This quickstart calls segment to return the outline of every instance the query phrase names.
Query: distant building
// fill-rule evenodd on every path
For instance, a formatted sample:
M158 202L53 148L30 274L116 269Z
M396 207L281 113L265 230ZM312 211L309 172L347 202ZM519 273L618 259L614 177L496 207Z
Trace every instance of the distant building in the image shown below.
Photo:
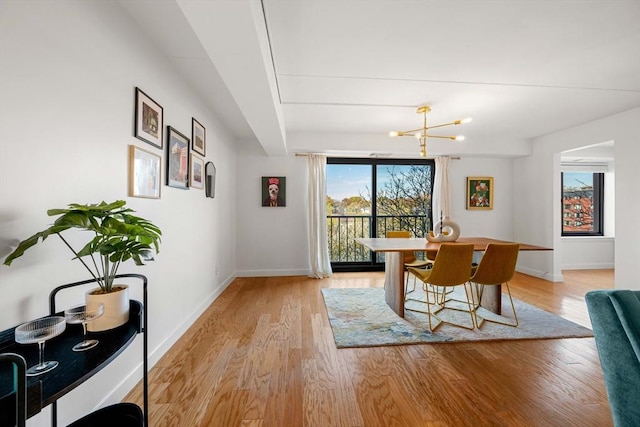
M577 189L565 188L563 192L563 227L564 231L581 231L588 232L593 230L594 218L593 187L588 186Z

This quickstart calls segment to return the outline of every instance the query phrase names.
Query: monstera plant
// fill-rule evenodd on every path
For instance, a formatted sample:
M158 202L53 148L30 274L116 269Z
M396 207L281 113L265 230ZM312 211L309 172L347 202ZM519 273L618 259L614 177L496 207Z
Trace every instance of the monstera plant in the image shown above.
M158 254L161 237L161 230L148 220L131 214L133 210L126 207L126 201L119 200L111 203L87 204L69 204L69 209L51 209L46 212L50 216L59 216L52 225L21 242L15 250L5 258L4 264L9 265L17 258L21 256L30 248L54 234L60 238L82 264L96 281L104 294L112 292L114 279L121 264L131 258L137 265L144 265L143 261L153 259L153 251ZM69 229L79 229L89 232L90 240L77 252L61 234ZM87 256L89 262L84 261Z

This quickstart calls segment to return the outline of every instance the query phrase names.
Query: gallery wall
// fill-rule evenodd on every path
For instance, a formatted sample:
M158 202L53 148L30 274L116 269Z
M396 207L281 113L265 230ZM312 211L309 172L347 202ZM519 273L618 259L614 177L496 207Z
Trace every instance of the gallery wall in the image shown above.
M163 231L160 253L145 266L124 265L119 271L145 274L149 280L148 334L151 365L156 361L235 276L236 162L233 140L205 103L180 77L116 2L44 1L1 1L0 6L0 255L4 258L19 241L48 226L52 219L45 214L49 208L64 208L69 203L93 203L123 199L139 214L157 224ZM128 147L132 144L167 158L165 151L133 137L134 93L137 85L164 108L164 121L190 137L193 116L206 128L206 160L216 163L218 184L215 199L205 198L203 189L182 190L161 185L161 199L128 198ZM0 330L48 314L48 291L60 284L87 279L89 274L54 235L8 266L0 266ZM64 425L98 406L119 401L141 377L141 337L112 364L59 402L59 425ZM80 232L68 234L72 244L79 245L87 239ZM28 421L32 425L48 425L46 412ZM71 295L62 304L82 303L84 295ZM132 289L133 298L142 299L138 290Z

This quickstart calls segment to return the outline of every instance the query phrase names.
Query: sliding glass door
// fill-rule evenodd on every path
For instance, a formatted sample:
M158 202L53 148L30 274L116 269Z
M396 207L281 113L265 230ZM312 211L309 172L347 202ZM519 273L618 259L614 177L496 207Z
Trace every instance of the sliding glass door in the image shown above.
M355 242L356 237L384 237L388 230L410 230L415 237L424 237L431 225L431 205L432 187L435 168L433 160L415 159L410 160L396 159L363 159L329 158L327 163L327 217L329 252L334 271L362 271L383 269L384 256L373 256L370 251Z

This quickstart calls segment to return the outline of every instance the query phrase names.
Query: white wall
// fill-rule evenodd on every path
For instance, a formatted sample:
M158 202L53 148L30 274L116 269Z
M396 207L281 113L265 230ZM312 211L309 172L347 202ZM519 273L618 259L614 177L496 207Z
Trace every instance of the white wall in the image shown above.
M611 237L562 237L560 249L561 251L561 270L592 269L613 269L615 262L615 238Z
M514 187L527 190L515 192L513 216L517 240L557 248L562 246L559 216L561 207L560 188L560 153L569 149L592 145L613 140L615 144L615 288L640 289L640 244L640 229L640 154L640 108L541 137L533 141L533 155L515 161ZM524 254L520 258L530 270L543 271L550 280L561 280L562 250L555 250L552 255L544 257L537 254ZM538 228L530 225L539 224Z
M236 231L237 241L237 276L248 276L306 275L310 273L307 227L307 176L306 157L268 157L250 154L238 156L237 179L237 191L238 195ZM262 207L261 180L262 176L286 176L286 207Z
M451 201L452 209L451 218L459 224L461 229L461 236L472 237L484 236L504 240L510 240L514 238L512 211L513 188L512 179L513 172L511 159L463 158L457 160L451 159L450 164L450 173ZM467 177L494 177L494 207L490 210L466 210L466 189Z
M15 243L46 227L52 221L46 214L46 209L64 207L71 202L86 203L124 199L140 215L156 223L163 231L162 248L155 261L143 267L124 265L120 271L145 274L149 280L149 346L151 363L155 362L235 276L235 249L236 163L233 142L223 126L194 91L179 78L167 59L150 43L117 2L103 1L1 1L0 6L0 255L3 260ZM215 199L205 199L203 190L183 190L162 186L161 200L127 198L128 145L133 144L158 154L164 152L132 136L135 86L139 86L164 107L165 122L187 135L191 135L191 118L196 117L207 129L207 159L216 162L218 184ZM57 238L52 237L12 263L12 267L0 266L0 329L5 329L25 321L48 314L48 292L58 284L87 279L87 273ZM119 401L141 377L140 337L113 365L60 401L60 425L64 425L101 404ZM30 425L48 425L41 415L30 420ZM76 243L82 241L77 234L70 238Z

